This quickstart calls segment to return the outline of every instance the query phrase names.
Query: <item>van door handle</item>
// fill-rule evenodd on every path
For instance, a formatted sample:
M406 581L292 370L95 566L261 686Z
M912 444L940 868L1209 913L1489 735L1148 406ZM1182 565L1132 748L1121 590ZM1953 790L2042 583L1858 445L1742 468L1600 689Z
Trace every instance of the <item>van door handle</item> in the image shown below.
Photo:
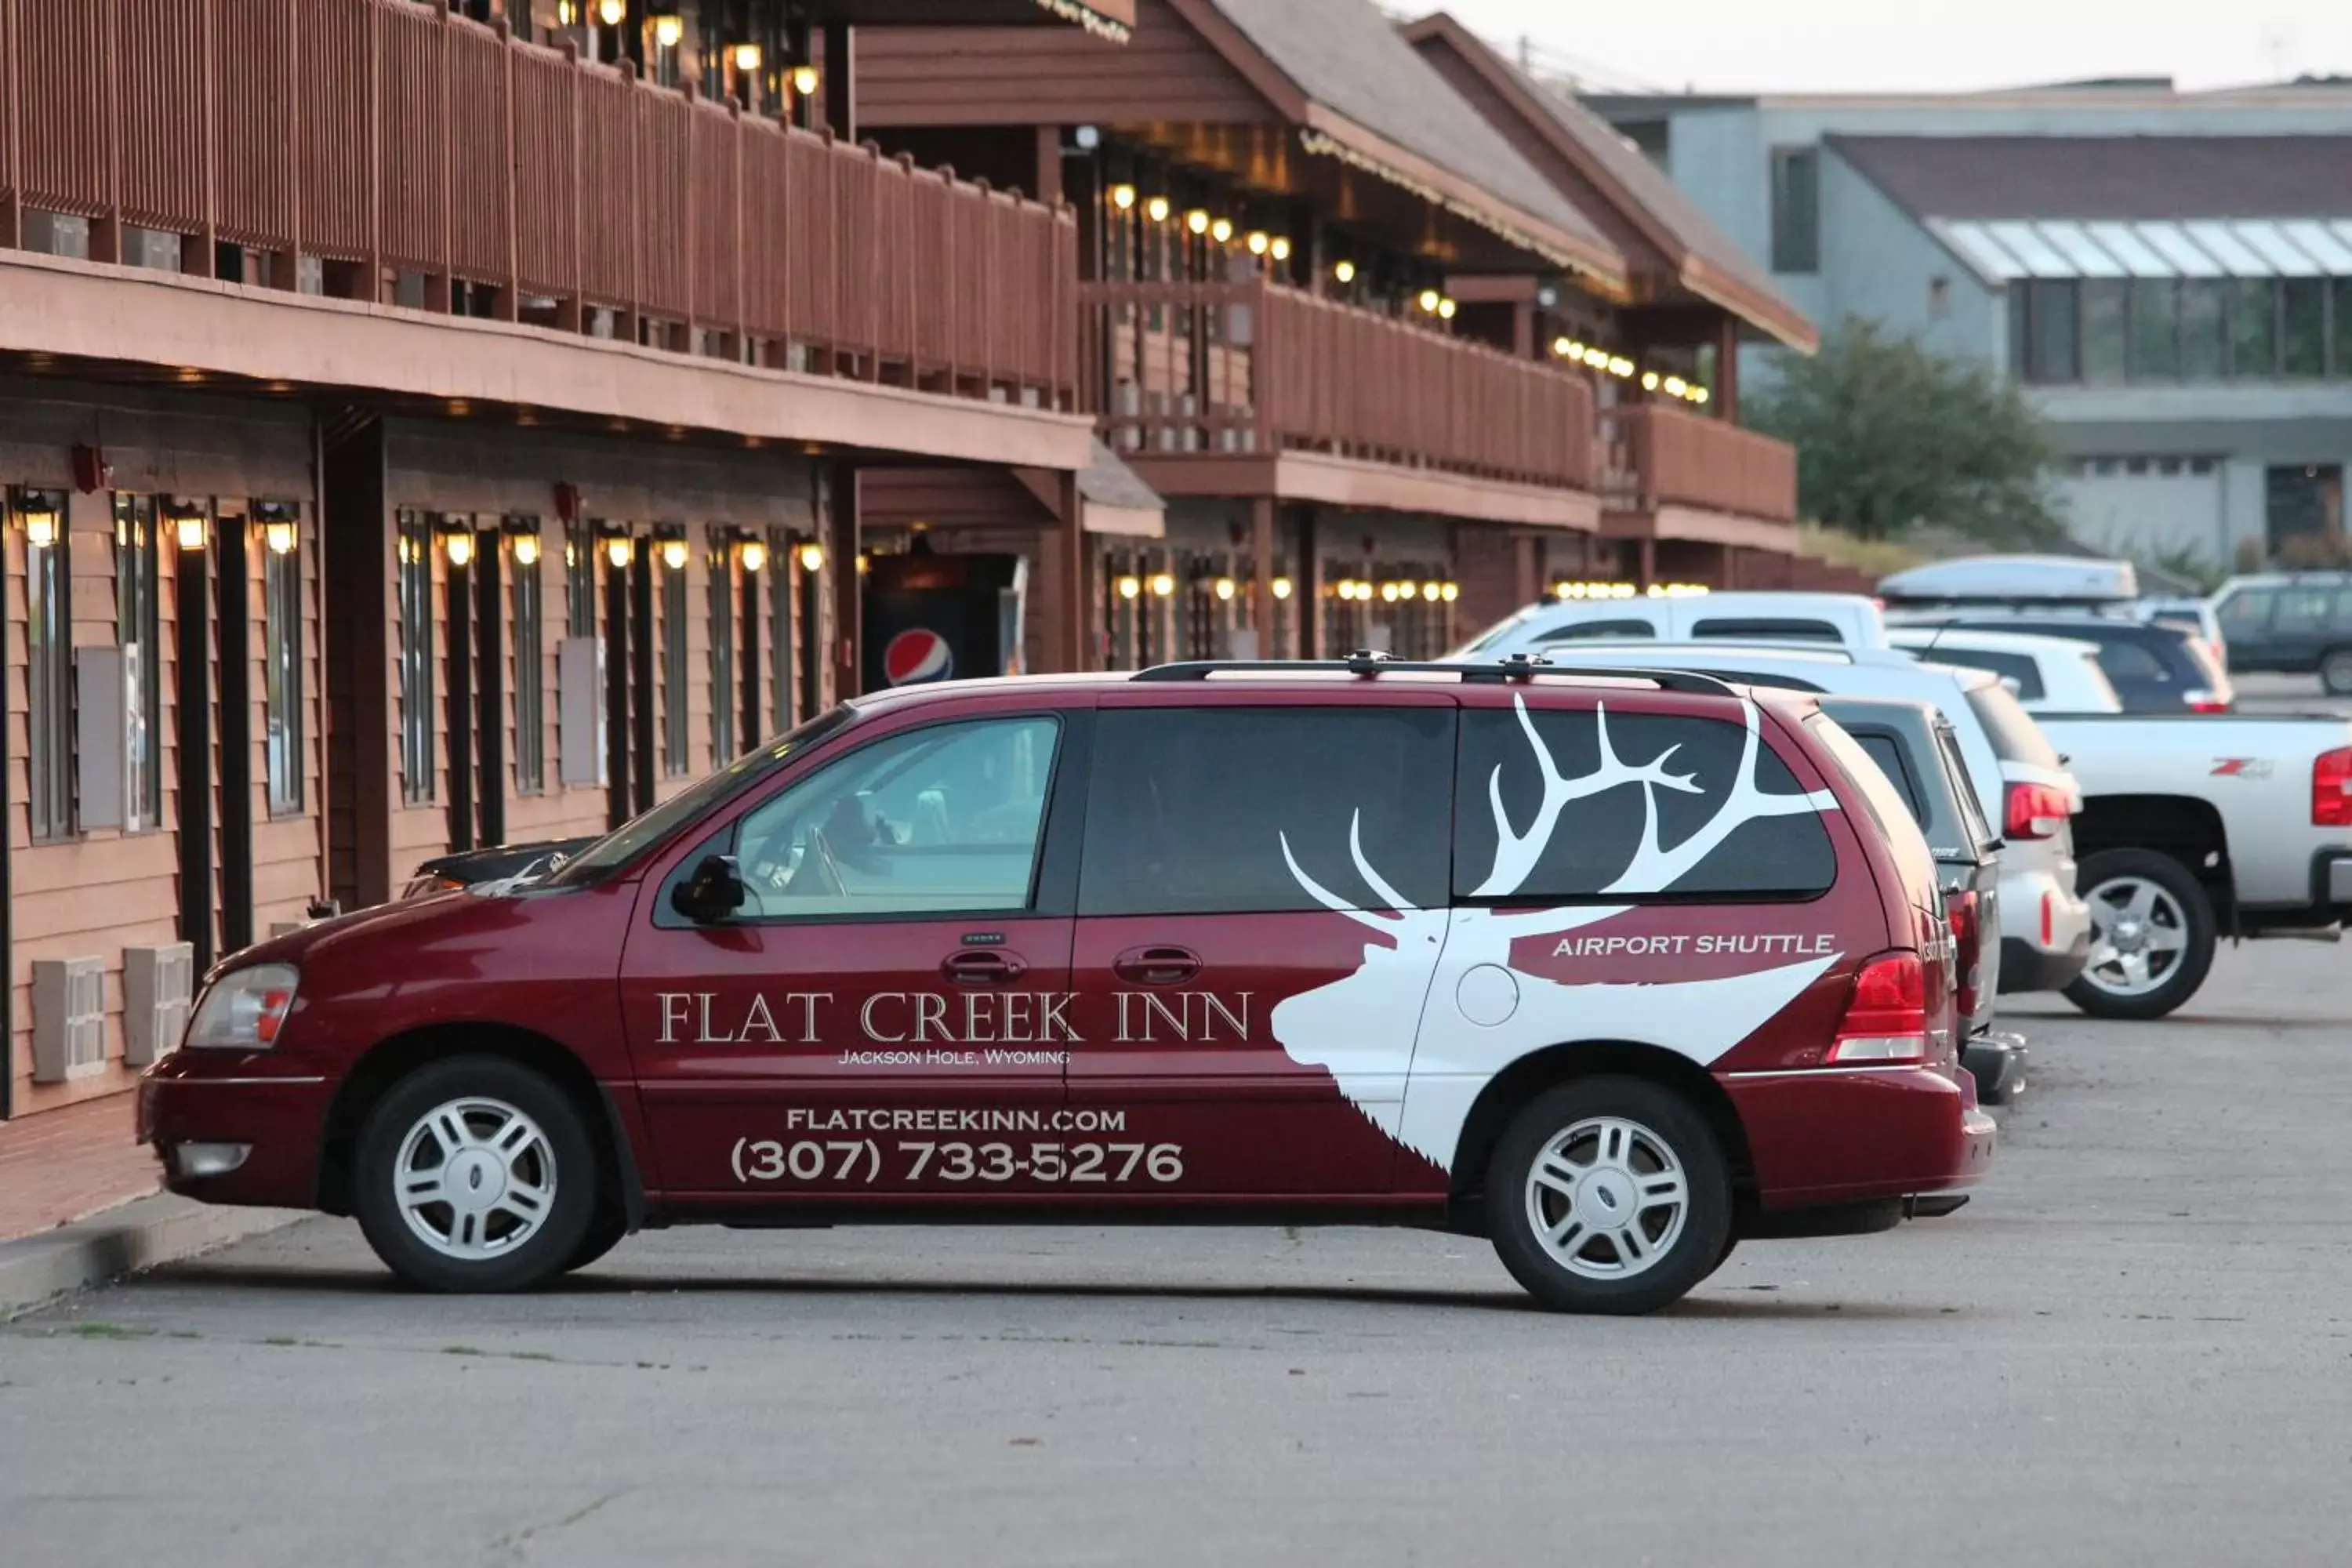
M961 951L949 956L940 966L941 973L951 984L961 985L992 985L1007 984L1018 978L1025 970L1025 963L1017 956L1000 949Z
M1157 945L1130 949L1118 956L1111 966L1115 974L1124 980L1139 984L1158 985L1178 984L1197 976L1203 964L1198 954L1181 946Z

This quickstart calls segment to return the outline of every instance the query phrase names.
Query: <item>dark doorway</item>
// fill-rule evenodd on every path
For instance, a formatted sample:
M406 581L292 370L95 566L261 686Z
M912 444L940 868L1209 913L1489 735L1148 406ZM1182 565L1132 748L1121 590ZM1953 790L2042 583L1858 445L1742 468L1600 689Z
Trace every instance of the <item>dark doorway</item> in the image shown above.
M2265 471L2266 538L2271 555L2283 560L2297 552L2296 541L2341 536L2344 528L2342 466L2337 464L2274 466Z

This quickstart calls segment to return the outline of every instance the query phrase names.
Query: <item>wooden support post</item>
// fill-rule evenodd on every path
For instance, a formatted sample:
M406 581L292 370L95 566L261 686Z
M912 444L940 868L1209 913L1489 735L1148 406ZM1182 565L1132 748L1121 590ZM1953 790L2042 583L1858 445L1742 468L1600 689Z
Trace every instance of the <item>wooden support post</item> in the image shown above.
M1717 351L1717 366L1714 405L1717 416L1727 424L1737 424L1738 409L1738 370L1739 328L1737 319L1726 314L1718 331Z
M845 22L825 22L823 32L824 54L822 89L826 125L839 142L854 145L857 142L855 84L855 51L854 28Z
M1084 525L1084 505L1077 474L1074 471L1058 476L1062 523L1055 547L1061 552L1058 614L1059 647L1055 650L1064 672L1076 673L1095 668L1095 629L1092 611L1091 552Z
M1275 639L1275 604L1271 587L1275 571L1277 510L1275 499L1262 495L1252 501L1252 576L1251 619L1256 640L1256 656L1259 659L1276 657Z
M848 464L835 462L826 488L826 510L822 523L828 564L833 573L835 658L838 695L845 700L864 692L862 660L862 576L858 570L859 533L858 475Z

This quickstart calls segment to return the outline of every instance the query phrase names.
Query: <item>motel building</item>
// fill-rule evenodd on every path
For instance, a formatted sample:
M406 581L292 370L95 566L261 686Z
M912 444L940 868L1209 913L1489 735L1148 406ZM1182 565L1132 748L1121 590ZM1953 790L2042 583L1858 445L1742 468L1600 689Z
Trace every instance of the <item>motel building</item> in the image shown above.
M767 737L893 675L1116 668L1176 657L1437 651L1564 579L1757 586L1795 582L1793 453L1735 426L1740 342L1812 343L1811 329L1616 137L1440 17L1402 32L1360 0L84 0L0 5L0 545L7 604L0 872L1 1120L120 1093L182 1030L194 982L219 956L301 921L396 897L420 860L456 847L593 833L628 818ZM952 670L887 640L941 583L1000 646Z

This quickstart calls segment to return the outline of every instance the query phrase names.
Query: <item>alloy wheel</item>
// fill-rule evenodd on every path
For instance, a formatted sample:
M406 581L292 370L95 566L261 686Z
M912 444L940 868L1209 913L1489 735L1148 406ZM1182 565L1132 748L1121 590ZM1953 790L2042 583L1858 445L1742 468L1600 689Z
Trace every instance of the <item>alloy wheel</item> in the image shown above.
M1689 1216L1689 1181L1683 1163L1666 1140L1639 1122L1618 1117L1595 1117L1576 1122L1547 1142L1528 1169L1525 1194L1528 1215L1536 1238L1558 1266L1587 1279L1621 1280L1643 1274L1673 1250Z
M2166 983L2182 961L2190 935L2189 916L2172 893L2150 879L2122 876L2098 884L2086 898L2093 931L2090 956L2084 973L2099 988L2116 995L2136 996L2153 992Z
M444 1257L477 1262L515 1251L541 1229L554 1204L557 1173L552 1145L538 1123L511 1103L490 1098L470 1097L446 1102L417 1119L403 1139L392 1171L396 1205L412 1232L427 1247Z

